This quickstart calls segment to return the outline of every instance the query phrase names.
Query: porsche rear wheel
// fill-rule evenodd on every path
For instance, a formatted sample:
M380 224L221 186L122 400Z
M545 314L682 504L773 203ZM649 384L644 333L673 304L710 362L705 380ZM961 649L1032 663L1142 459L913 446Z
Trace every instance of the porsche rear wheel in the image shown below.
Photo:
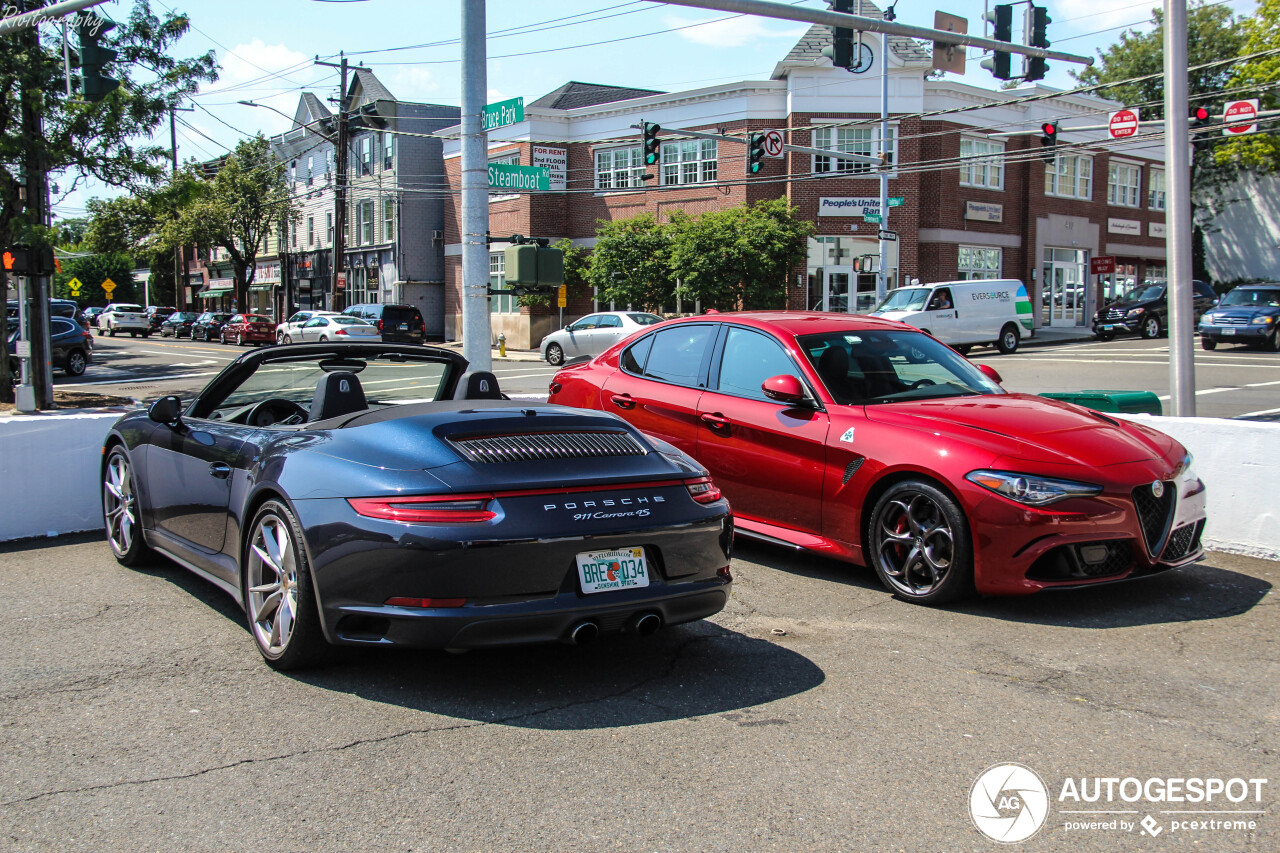
M564 362L564 355L562 347L557 344L551 344L547 346L546 359L549 365L554 366L561 366Z
M250 527L250 534L245 544L243 567L244 598L249 627L258 648L267 664L278 670L291 670L314 664L322 658L328 647L322 633L300 526L287 506L277 501L269 501L259 509Z
M127 566L141 565L149 559L153 553L143 540L138 510L137 491L129 458L121 447L115 447L109 455L105 469L103 485L103 514L108 542L118 562Z
M877 502L871 518L868 554L882 583L899 598L925 604L941 604L967 596L974 591L972 547L967 521L956 500L931 482L913 479L894 484Z

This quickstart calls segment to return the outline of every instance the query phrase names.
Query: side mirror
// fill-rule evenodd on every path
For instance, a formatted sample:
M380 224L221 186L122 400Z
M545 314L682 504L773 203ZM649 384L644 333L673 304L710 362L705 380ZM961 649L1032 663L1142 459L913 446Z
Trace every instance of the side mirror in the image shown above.
M793 375L783 374L766 379L761 386L764 393L769 399L793 405L802 405L807 399L804 388L799 379Z
M989 365L981 362L980 364L976 365L979 371L998 384L1002 384L1002 377L994 368Z
M175 428L181 425L181 401L177 396L169 395L156 400L151 406L148 412L148 416L152 421L170 426Z

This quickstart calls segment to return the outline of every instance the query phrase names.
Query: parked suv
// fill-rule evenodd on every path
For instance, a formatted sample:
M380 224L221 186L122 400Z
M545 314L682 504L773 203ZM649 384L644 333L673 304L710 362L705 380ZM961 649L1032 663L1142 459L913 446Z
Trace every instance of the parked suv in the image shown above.
M149 319L150 327L152 332L158 331L163 323L178 309L172 306L159 306L153 305L146 308L146 313Z
M1273 352L1280 351L1280 284L1273 282L1239 286L1227 293L1214 309L1203 314L1199 326L1202 349L1212 350L1220 343L1253 344Z
M93 338L91 333L72 318L60 316L50 317L50 358L53 366L64 371L69 376L80 376L84 374L88 365L92 360ZM8 331L8 346L11 357L16 353L17 330L17 320L9 320L7 325Z
M359 317L376 326L384 342L409 343L425 344L425 323L418 309L410 305L374 303L353 305L344 310L344 314Z
M89 320L86 314L80 310L78 303L74 301L54 298L49 298L49 317L62 317L74 320L84 328L88 328ZM9 299L7 305L6 314L8 318L15 319L19 317L19 305L17 299Z
M1159 337L1167 331L1168 308L1165 283L1140 285L1131 290L1117 300L1100 308L1095 315L1092 328L1099 340L1112 340L1117 333L1136 332L1144 338L1151 339ZM1194 320L1198 322L1200 316L1217 302L1216 292L1204 281L1194 280L1193 287Z
M119 332L127 332L134 337L141 335L148 338L152 331L149 319L142 306L134 303L112 303L107 305L98 319L99 334L108 334L113 337Z

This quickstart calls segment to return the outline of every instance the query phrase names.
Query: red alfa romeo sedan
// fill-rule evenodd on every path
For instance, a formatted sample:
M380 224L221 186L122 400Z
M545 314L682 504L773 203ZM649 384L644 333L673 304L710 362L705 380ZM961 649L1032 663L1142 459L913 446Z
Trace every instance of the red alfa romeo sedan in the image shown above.
M241 345L249 343L259 343L272 344L276 342L276 324L267 316L255 314L236 314L230 318L221 330L220 337L223 344L234 343Z
M550 387L551 403L614 412L643 431L692 455L708 469L733 508L737 533L874 567L884 585L901 598L935 605L972 594L1017 595L1149 575L1200 560L1206 501L1204 486L1191 470L1191 457L1179 443L1159 431L1067 403L1002 390L995 370L975 365L929 335L897 322L867 317L801 312L715 314L661 323L630 337L593 359L558 371Z

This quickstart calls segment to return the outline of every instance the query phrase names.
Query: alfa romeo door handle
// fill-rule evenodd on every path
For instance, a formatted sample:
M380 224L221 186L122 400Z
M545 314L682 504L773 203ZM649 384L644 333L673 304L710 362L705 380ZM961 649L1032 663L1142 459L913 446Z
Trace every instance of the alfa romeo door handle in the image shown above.
M219 479L225 479L230 476L232 470L230 464L220 463L212 463L209 468L210 475Z
M731 422L726 418L718 414L706 413L700 416L701 420L713 429L727 429Z
M628 410L634 408L635 402L629 394L615 394L610 397L611 401L620 408Z

